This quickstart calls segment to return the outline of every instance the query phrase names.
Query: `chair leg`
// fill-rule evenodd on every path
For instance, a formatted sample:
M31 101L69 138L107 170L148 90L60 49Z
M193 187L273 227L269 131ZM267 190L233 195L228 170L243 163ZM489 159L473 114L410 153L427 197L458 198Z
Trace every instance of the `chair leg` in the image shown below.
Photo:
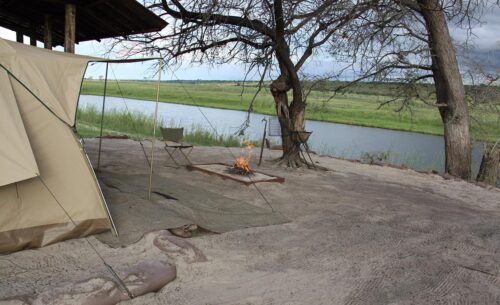
M187 151L187 156L189 156L192 151L194 148L195 147L190 147L188 153Z
M165 150L176 165L179 166L178 162L177 162L173 156L173 154L176 152L174 151L178 148L174 148L174 149L172 153L167 149L167 146L164 147Z
M192 163L189 159L188 157L191 152L193 148L192 146L189 151L188 151L186 155L183 151L183 149L179 149L180 153L182 154L186 161L187 161L188 165L192 165Z

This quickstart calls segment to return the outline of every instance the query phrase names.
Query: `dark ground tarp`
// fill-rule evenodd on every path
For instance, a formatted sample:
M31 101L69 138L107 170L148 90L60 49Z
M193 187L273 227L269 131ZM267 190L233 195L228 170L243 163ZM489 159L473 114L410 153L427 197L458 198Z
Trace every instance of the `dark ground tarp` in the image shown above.
M204 229L217 233L221 233L251 227L257 227L285 223L289 221L275 212L251 205L245 202L229 198L207 190L156 175L153 177L152 200L148 201L148 175L118 175L101 171L100 178L104 193L120 236L116 239L111 232L104 233L97 236L98 239L112 246L119 246L129 244L137 241L147 232L156 230L176 228L188 224L195 224Z

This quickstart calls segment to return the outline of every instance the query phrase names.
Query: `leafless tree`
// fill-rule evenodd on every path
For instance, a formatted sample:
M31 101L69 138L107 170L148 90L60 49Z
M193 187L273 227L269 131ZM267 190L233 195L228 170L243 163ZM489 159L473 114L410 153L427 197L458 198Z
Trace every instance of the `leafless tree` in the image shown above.
M261 86L265 77L273 78L270 88L275 103L276 113L281 124L283 149L282 163L292 167L301 166L302 162L299 152L300 139L298 132L304 131L304 116L306 109L306 95L301 83L301 70L313 54L326 53L327 48L331 48L340 35L340 29L359 16L367 5L356 5L350 0L294 0L290 1L272 0L160 0L144 2L169 22L167 33L151 34L129 37L126 44L131 52L158 52L169 61L187 60L193 63L202 63L219 64L231 62L245 63L250 71L259 71Z
M360 76L355 82L364 80L395 81L405 85L406 98L401 100L406 105L418 99L427 102L433 97L444 126L445 154L445 171L451 175L469 180L471 172L471 142L469 132L469 112L466 94L453 42L448 27L450 23L470 31L473 24L478 22L485 8L496 4L487 0L380 0L372 3L372 8L366 11L346 28L343 43L344 49L343 56L347 54L351 56ZM420 86L421 83L432 84L435 90L429 91L429 86ZM343 46L339 45L333 49L336 53Z

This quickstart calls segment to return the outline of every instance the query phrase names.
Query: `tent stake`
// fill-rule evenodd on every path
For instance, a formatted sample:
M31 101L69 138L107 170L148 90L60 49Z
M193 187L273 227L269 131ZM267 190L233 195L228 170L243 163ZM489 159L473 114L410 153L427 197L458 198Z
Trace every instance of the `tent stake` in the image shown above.
M107 87L108 71L108 67L109 63L106 63L105 78L104 87L103 100L101 118L99 142L98 153L97 168L97 172L99 172L100 165L101 149L102 144L103 128L103 124L105 108L105 104Z
M160 88L161 80L162 60L160 59L159 59L158 77L157 88L156 101L154 117L153 133L152 144L151 154L150 171L149 181L148 194L148 199L151 200L152 178L153 173L154 153L156 138L156 130L157 120L159 101Z

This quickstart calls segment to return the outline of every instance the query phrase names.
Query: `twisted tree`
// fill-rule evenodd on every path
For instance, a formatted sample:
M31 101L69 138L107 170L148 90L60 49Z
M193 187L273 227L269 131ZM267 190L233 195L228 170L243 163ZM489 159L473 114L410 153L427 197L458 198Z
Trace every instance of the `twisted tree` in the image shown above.
M296 133L304 130L304 116L306 109L306 95L302 87L300 73L306 63L314 53L323 53L332 46L341 29L358 16L367 5L356 5L350 0L295 0L291 1L249 0L164 0L160 1L144 1L170 24L165 33L146 34L127 38L127 45L132 52L156 52L162 54L168 61L187 60L194 63L204 63L219 64L231 62L245 63L250 71L259 71L261 86L265 76L273 78L270 88L275 103L276 113L281 124L283 149L282 162L292 167L301 166L302 162L299 152L299 138Z

